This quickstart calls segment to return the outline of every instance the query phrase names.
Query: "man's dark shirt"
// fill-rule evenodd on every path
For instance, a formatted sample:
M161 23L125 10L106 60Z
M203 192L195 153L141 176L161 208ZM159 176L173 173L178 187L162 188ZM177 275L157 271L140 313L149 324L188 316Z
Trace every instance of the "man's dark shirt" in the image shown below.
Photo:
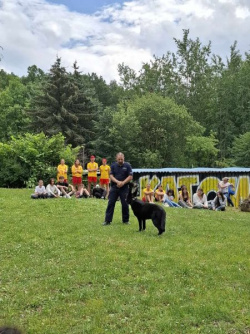
M124 181L127 177L131 175L132 176L133 174L131 166L129 163L125 162L121 165L120 165L116 162L114 162L111 166L111 170L110 174L114 176L118 181ZM116 186L116 183L112 182L111 181L111 186Z

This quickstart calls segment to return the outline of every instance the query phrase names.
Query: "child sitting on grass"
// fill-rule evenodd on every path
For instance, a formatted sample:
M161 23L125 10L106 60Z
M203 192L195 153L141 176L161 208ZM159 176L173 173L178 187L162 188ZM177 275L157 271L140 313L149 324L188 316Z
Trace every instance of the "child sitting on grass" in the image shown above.
M143 189L143 196L142 200L145 202L153 203L154 201L154 192L152 188L151 190L150 183L148 183L146 187L146 188Z
M173 207L182 208L180 205L174 202L175 194L174 195L174 190L170 189L169 189L165 195L164 194L163 203L164 205L169 207Z
M31 195L31 198L34 199L44 199L48 197L47 192L46 194L46 190L43 184L43 180L40 180L39 179L38 184L35 188L35 193Z
M90 196L89 192L88 191L83 184L79 184L78 186L78 190L75 193L75 197L79 199L82 198L89 198Z
M160 184L155 192L155 200L159 202L163 202L164 194L165 196L165 191L163 190L163 186Z
M56 186L57 186L57 187L60 191L60 195L66 198L72 198L70 197L73 193L74 194L75 191L72 185L69 185L68 182L65 182L64 176L60 176ZM69 187L73 190L68 193L69 189L69 188Z
M60 191L55 184L55 181L53 177L52 179L51 177L50 182L47 186L46 189L47 195L48 193L48 198L59 198L60 196Z
M225 211L226 207L227 197L220 191L218 191L214 200L210 201L209 204L209 208L215 211Z

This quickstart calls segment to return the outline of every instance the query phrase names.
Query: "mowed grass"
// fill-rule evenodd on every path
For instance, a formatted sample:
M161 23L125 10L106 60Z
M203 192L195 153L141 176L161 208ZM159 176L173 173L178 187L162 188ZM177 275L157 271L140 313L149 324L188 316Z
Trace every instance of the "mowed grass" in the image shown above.
M167 229L165 234L158 238L156 229L148 220L146 232L138 233L138 224L131 211L131 225L125 227L121 222L121 207L118 201L112 226L102 226L107 201L91 199L30 200L30 190L0 189L0 250L1 262L0 285L0 325L14 325L20 328L26 333L48 334L71 333L135 333L139 334L178 333L250 333L250 214L240 212L235 209L219 212L167 208Z

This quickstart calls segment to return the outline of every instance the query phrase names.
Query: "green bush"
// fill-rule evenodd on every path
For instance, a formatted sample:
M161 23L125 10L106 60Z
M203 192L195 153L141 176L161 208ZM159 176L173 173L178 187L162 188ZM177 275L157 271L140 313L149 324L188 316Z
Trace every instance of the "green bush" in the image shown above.
M65 140L62 134L60 133L51 137L47 137L42 133L34 135L27 132L24 136L14 137L7 143L0 143L0 163L1 167L0 174L0 187L24 187L22 186L32 187L36 184L38 179L42 179L46 182L52 177L56 177L56 168L61 158L64 158L67 164L69 165L73 164L79 150L79 147L73 148L69 145L65 146Z

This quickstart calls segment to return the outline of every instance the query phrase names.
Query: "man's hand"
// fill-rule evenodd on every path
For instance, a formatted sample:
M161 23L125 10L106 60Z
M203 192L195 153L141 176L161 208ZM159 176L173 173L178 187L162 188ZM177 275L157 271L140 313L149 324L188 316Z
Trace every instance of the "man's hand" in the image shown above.
M120 188L124 185L124 182L122 181L118 181L117 183L117 187Z

